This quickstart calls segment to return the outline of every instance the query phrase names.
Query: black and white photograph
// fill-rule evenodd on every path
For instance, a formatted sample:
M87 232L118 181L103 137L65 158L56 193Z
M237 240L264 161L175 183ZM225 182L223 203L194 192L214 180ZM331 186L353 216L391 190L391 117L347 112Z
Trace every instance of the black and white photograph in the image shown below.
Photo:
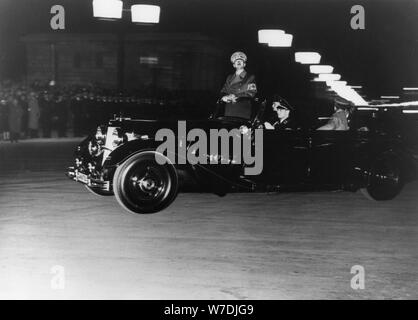
M150 319L183 319L219 317L241 319L262 319L257 301L298 300L417 300L418 289L418 0L0 0L0 300L118 300L163 301ZM191 302L208 301L198 306Z

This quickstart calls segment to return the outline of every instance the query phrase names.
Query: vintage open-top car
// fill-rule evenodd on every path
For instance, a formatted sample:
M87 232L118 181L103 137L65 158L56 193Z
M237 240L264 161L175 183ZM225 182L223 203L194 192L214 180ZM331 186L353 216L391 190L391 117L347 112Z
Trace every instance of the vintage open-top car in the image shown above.
M262 171L258 174L246 174L247 163L236 161L236 154L230 153L230 158L226 160L224 154L199 151L208 159L208 163L174 163L167 154L163 154L157 150L162 142L156 139L157 130L165 128L179 135L178 120L145 120L116 117L107 124L99 126L94 134L85 139L77 148L75 155L75 165L68 170L68 177L83 184L92 192L100 196L114 195L121 206L133 213L153 213L162 210L171 204L179 192L210 192L222 196L230 192L273 192L335 190L360 191L373 200L389 200L398 195L405 183L416 178L415 159L403 144L402 137L392 131L386 131L379 121L378 110L373 115L363 116L361 111L355 110L350 117L350 131L319 131L311 127L301 127L290 130L272 130L262 129L268 108L265 103L253 103L256 110L249 118L228 115L222 110L207 120L187 121L187 131L197 128L208 133L212 129L225 129L242 139L249 139L253 147L256 142L253 134L257 129L262 130L263 139L262 152ZM176 147L181 147L188 151L193 146L191 141L176 139ZM166 160L163 165L159 158Z

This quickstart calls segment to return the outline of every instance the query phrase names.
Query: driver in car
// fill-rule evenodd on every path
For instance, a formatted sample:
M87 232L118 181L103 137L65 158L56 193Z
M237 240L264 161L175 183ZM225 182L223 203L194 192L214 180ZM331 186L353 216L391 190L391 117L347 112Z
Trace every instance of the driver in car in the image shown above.
M228 76L224 85L221 91L222 96L221 100L226 103L225 110L225 115L236 115L246 118L251 116L251 104L250 99L254 98L257 92L257 88L254 75L249 74L245 69L247 57L243 52L234 52L231 57L231 62L236 71L235 73Z
M275 113L269 123L267 120L264 124L264 127L269 130L295 130L294 122L291 116L292 108L282 103L280 98L278 95L274 95L272 103L272 109Z

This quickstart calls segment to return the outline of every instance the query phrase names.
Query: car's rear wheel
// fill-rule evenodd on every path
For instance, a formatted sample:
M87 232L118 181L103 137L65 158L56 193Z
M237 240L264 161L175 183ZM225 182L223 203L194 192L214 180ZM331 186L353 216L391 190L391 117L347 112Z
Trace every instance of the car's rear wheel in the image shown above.
M390 200L396 197L401 191L404 185L404 180L401 167L399 164L399 162L394 159L390 158L384 158L376 161L371 170L367 187L360 189L361 191L367 198L378 201Z
M146 151L137 154L131 157L118 167L113 178L113 188L115 196L120 205L128 211L134 213L142 214L153 213L163 210L171 204L177 196L178 190L178 178L176 170L173 165L167 161L163 166L156 162L156 155L163 158L163 156L152 151Z
M98 189L99 188L90 187L86 185L87 186L85 186L88 191L97 196L112 196L115 194L111 191L109 191Z

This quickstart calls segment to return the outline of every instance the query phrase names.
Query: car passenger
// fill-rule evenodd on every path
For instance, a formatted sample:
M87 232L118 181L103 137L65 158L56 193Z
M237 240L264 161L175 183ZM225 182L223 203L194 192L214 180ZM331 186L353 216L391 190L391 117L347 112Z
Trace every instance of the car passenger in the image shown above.
M250 118L252 110L252 106L250 100L254 98L257 92L257 88L254 75L249 74L245 69L247 57L243 52L236 52L232 54L231 59L233 66L236 70L235 73L228 76L224 85L221 91L222 96L221 100L226 103L225 108L225 116L239 116L245 118Z
M352 104L344 100L339 99L335 99L334 104L334 109L335 111L330 120L324 125L318 128L317 130L330 130L345 131L349 130L348 118L350 114L350 110L352 106Z

